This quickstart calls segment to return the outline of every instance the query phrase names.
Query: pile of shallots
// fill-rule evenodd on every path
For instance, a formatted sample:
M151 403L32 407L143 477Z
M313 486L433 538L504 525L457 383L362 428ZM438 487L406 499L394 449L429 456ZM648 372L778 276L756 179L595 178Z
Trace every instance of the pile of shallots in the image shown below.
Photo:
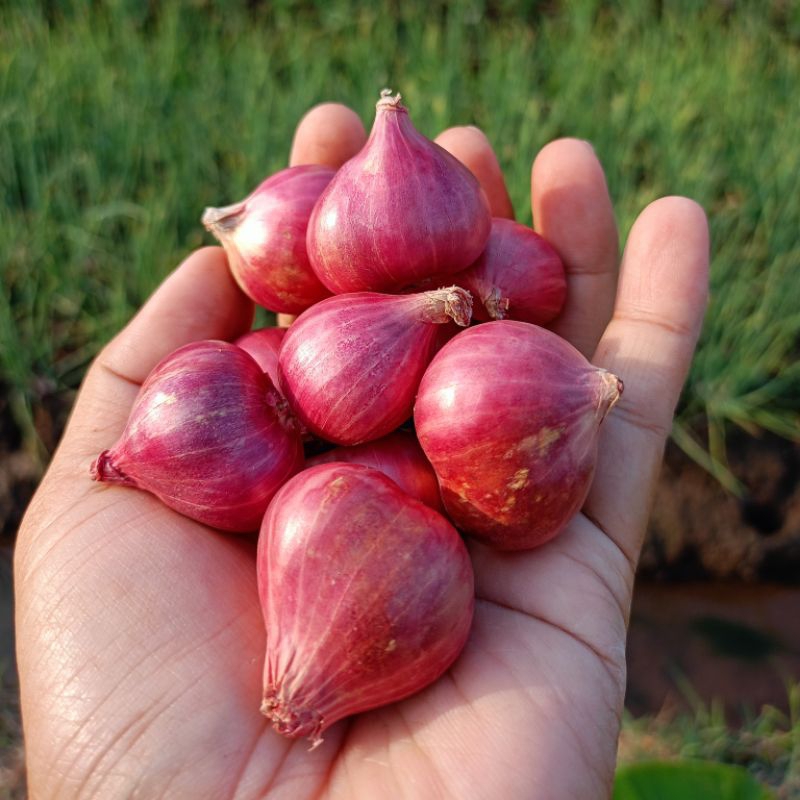
M317 165L288 168L267 179L241 203L204 212L203 223L222 241L237 284L257 303L272 311L301 315L287 330L271 328L251 332L236 342L206 341L186 345L162 360L143 384L122 438L91 465L95 480L146 489L179 513L225 532L260 531L257 561L258 586L267 635L262 711L281 734L321 741L321 732L341 718L405 698L437 679L456 660L470 633L474 592L472 565L462 534L499 549L518 550L539 546L561 532L587 496L596 458L598 428L623 388L617 377L588 363L572 346L541 326L556 318L566 298L565 270L555 250L531 229L506 219L492 219L484 192L465 166L414 129L400 98L384 91L368 143L337 171Z

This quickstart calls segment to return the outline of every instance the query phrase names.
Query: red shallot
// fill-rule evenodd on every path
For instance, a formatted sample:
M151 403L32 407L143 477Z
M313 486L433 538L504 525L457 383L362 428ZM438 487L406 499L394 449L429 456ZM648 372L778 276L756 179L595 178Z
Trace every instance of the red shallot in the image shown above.
M246 333L233 343L250 354L268 376L276 387L278 386L278 357L281 344L287 329L279 327L266 327Z
M599 425L621 394L622 382L613 374L593 366L565 340L542 328L518 321L492 321L461 332L434 357L421 382L413 416L418 438L438 477L445 508L458 528L503 550L532 549L557 535L582 505L590 487L596 460Z
M542 325L552 321L560 312L566 296L566 280L563 264L557 252L543 237L524 225L508 219L495 218L486 248L473 265L449 280L468 290L473 295L474 307L473 317L478 320L501 319L507 318Z
M365 147L341 168L320 197L308 226L308 252L312 267L324 285L334 293L396 290L416 283L428 276L452 274L469 266L481 254L490 233L491 219L488 201L475 176L453 156L418 132L412 124L406 108L400 103L400 95L393 96L385 89L377 105L374 126Z
M244 292L258 304L272 311L297 314L330 294L311 270L306 249L306 233L310 214L321 193L334 175L334 169L316 164L286 168L264 181L243 201L226 207L206 209L202 218L203 224L218 238L225 248L233 276Z
M321 742L321 734L339 719L409 697L441 676L457 658L467 639L473 613L474 583L470 558L458 533L443 516L405 494L393 481L373 468L355 464L331 463L305 470L286 483L276 495L265 516L258 544L257 567L259 594L267 635L262 711L280 734L293 738L308 737L315 746Z
M379 438L389 433L410 417L419 382L434 352L438 326L452 320L465 327L470 319L471 299L469 293L457 286L417 294L391 295L364 292L331 297L310 308L292 324L283 342L279 359L280 387L294 413L311 433L336 444L353 445Z
M432 467L425 456L414 434L409 431L399 430L378 440L349 447L337 447L307 459L306 463L308 467L336 461L362 464L377 469L395 481L403 491L441 513L444 513L436 477Z
M91 466L92 477L98 481L135 487L151 492L171 508L191 518L224 531L256 531L274 492L303 465L303 451L295 421L288 416L284 400L251 356L236 346L220 341L202 341L183 346L162 360L144 381L120 440L109 450L103 451Z

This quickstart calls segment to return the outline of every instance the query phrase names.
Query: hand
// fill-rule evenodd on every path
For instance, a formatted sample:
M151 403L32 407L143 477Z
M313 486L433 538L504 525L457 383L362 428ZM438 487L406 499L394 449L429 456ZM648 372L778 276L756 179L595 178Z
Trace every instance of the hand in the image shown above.
M646 207L632 229L619 271L615 222L601 167L588 143L566 139L545 146L532 167L533 205L537 229L559 249L569 271L569 301L554 330L625 381L625 395L603 425L596 479L584 508L559 538L533 552L499 553L471 543L478 591L472 636L455 666L434 685L406 701L341 722L326 732L324 744L310 753L308 742L281 739L259 713L264 632L256 592L253 542L246 537L219 534L172 512L145 492L93 483L88 472L91 459L118 439L140 383L161 357L186 342L204 338L232 339L250 327L253 308L233 284L220 248L197 251L163 284L123 332L106 347L89 370L65 436L20 529L16 558L18 656L31 797L257 798L343 797L484 798L603 798L610 793L625 683L625 641L634 572L664 445L700 327L707 296L708 238L704 213L694 202L674 196ZM310 112L297 130L292 163L320 162L337 166L358 150L365 139L361 124L348 109L327 105ZM480 177L497 217L513 214L495 156L482 133L473 128L454 128L438 139Z

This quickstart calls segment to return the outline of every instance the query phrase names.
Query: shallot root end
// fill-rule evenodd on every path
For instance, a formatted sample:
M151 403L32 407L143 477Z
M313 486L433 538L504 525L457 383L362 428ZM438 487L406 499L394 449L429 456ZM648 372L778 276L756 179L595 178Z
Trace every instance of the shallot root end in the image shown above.
M99 482L116 484L121 485L135 485L134 480L127 475L113 463L113 457L110 450L104 450L94 461L90 468L90 472L92 479Z
M303 708L295 708L289 703L279 698L274 690L265 695L260 708L261 713L271 721L274 729L282 735L291 738L307 737L311 743L311 751L320 745L323 740L320 734L324 723L322 716L314 710Z

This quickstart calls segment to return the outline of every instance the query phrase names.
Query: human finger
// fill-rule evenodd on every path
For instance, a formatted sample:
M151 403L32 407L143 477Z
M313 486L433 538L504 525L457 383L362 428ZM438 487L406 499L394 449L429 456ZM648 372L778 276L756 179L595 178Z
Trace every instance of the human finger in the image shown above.
M567 280L567 296L564 308L557 319L550 327L589 358L612 314L617 277L618 257L618 237L616 224L603 170L590 144L581 140L565 138L550 143L541 150L534 162L531 175L533 216L536 230L556 248L564 263Z
M457 126L445 130L436 137L435 142L449 152L466 166L475 175L487 196L493 217L514 218L514 211L497 157L487 137L479 128L472 126Z
M309 164L325 165L337 169L361 150L366 141L366 131L358 115L349 107L336 103L324 103L314 107L306 113L297 126L291 148L289 162L290 166Z
M673 415L697 342L708 297L709 239L705 212L695 202L683 197L667 197L650 204L639 217L630 232L621 267L619 285L612 318L599 343L592 362L613 372L625 382L622 398L602 426L595 479L583 512L598 524L625 552L633 565L637 559L666 440L670 432Z

